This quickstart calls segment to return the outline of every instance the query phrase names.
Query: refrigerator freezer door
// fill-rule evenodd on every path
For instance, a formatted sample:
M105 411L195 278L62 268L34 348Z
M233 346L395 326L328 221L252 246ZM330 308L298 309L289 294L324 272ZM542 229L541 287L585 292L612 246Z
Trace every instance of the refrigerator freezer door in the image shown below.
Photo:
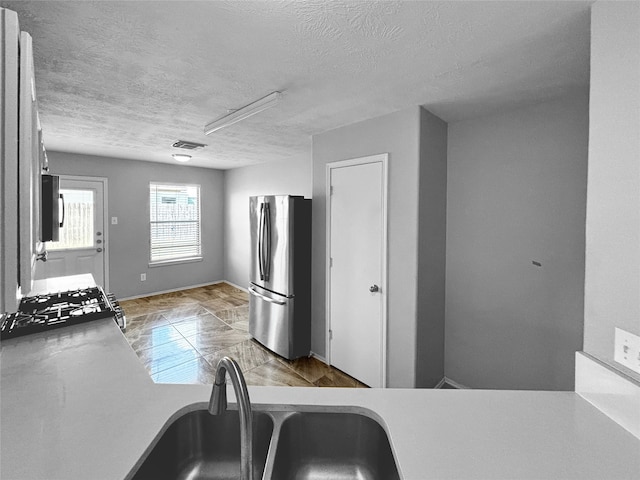
M292 233L293 229L292 224L294 204L292 196L256 196L250 198L251 263L250 276L250 282L260 286L268 290L288 296L294 295L293 280L293 253L294 245Z
M256 285L250 285L249 332L255 339L274 352L288 359L292 359L308 355L310 347L309 343L310 333L304 324L298 324L294 323L295 313L295 299L274 294Z

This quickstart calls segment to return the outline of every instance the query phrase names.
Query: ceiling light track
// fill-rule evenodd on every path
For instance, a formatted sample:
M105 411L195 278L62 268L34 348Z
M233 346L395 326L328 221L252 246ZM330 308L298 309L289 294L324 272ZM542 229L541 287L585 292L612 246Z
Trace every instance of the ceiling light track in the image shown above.
M211 122L204 127L204 134L208 135L216 131L236 123L265 110L275 105L280 99L283 93L275 91L258 100L230 113Z

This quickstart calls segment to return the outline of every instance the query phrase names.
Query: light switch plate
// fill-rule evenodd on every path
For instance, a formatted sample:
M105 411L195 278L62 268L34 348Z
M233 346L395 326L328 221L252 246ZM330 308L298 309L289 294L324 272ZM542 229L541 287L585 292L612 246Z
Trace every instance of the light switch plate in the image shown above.
M628 368L640 374L640 337L619 328L615 328L615 343L614 360Z
M111 217L111 224L113 225L117 225L118 223L118 217Z

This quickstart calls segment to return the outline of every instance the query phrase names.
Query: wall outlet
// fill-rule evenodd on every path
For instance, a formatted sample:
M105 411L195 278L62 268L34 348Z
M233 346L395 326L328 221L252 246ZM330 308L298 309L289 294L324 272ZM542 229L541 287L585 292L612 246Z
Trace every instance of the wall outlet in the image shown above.
M146 273L142 273L141 275L140 273L140 281L146 281Z
M615 341L614 360L628 368L640 374L640 337L618 328L615 328Z

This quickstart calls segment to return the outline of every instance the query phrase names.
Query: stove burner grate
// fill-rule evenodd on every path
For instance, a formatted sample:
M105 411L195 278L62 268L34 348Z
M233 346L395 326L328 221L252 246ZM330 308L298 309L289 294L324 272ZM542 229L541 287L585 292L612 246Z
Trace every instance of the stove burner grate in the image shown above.
M113 317L123 330L126 325L126 320L119 304L112 294L107 295L101 287L91 287L89 288L23 298L16 313L0 315L0 339L6 339L52 329L99 319Z

